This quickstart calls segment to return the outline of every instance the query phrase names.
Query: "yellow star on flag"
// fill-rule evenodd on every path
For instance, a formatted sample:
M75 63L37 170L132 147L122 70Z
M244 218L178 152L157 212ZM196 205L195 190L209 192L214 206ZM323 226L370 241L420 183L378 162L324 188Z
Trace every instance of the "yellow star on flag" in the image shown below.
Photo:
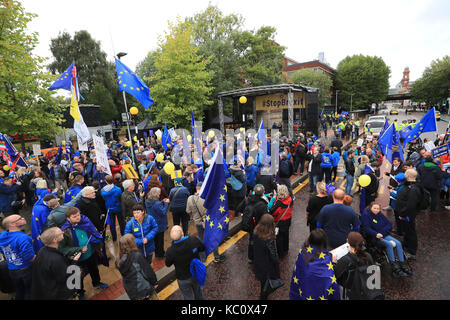
M225 196L224 195L220 195L220 199L221 201L225 201Z
M322 251L319 255L319 259L325 259L325 255Z
M336 277L333 275L334 276L330 277L332 281L332 283L338 283L336 281Z
M210 216L208 214L206 217L206 221L209 221L210 220Z
M225 210L226 209L222 206L220 206L219 210L222 214Z
M322 295L320 298L320 300L328 300Z
M327 289L328 293L328 295L332 295L333 294L335 290L331 287L329 288L331 289Z
M311 296L306 299L308 300L314 300Z
M303 253L302 252L302 247L299 251L299 254Z
M227 186L225 184L224 189L226 192L227 190Z
M302 295L302 291L299 287L299 293L301 297Z
M306 250L307 250L308 253L311 253L313 250L314 249L310 246L308 246Z
M329 262L331 263L327 264L328 268L328 270L334 270L333 267L333 265L331 261Z
M221 229L222 231L223 228L221 224L219 222L218 229Z
M295 284L298 284L298 280L300 280L295 276L294 276L293 280Z
M214 225L213 221L210 222L210 227L212 228Z
M228 224L230 220L229 219L227 216L225 220L224 220L226 224Z

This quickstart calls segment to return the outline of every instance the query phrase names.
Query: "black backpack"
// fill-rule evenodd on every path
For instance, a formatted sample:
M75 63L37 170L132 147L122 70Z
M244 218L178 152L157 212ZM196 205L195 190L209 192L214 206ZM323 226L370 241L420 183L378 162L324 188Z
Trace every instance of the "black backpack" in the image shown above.
M241 224L241 229L246 232L252 232L256 224L253 207L251 205L247 205L242 215Z
M347 279L344 285L347 291L347 295L350 300L383 300L385 299L381 288L368 288L369 277L373 276L368 271L368 267L358 258L359 262L353 261L350 266ZM379 268L378 265L374 267Z

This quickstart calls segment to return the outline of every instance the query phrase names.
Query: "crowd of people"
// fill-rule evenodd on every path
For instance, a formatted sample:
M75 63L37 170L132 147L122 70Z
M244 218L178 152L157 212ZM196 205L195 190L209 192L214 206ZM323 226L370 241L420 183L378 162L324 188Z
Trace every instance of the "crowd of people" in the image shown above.
M163 148L156 136L141 139L135 147L136 169L139 179L129 177L123 166L132 163L131 151L125 142L108 142L108 155L111 174L107 174L96 161L95 150L91 144L87 153L73 150L58 161L41 156L39 162L30 162L28 168L16 167L12 170L5 165L0 172L0 208L4 232L0 234L0 251L4 257L2 273L8 269L16 299L85 299L83 284L71 290L67 287L67 269L71 264L80 267L83 276L90 274L94 288L105 289L108 285L101 281L98 264L108 264L104 245L108 241L118 242L119 252L114 263L122 275L125 289L130 299L158 299L155 290L159 284L151 266L153 259L164 259L167 266L174 265L181 292L186 299L203 299L202 288L190 273L190 262L196 258L205 261L203 238L207 217L200 191L208 169L208 162L195 159L186 163L174 164L174 171L180 170L183 175L175 177L165 164L173 162L173 147ZM357 258L367 264L369 260L359 254L362 242L374 241L385 248L395 277L409 276L413 274L405 261L415 259L418 243L415 220L425 194L431 194L430 210L435 212L440 197L448 202L448 178L445 168L449 162L448 155L438 164L424 148L420 139L408 144L405 162L395 158L390 173L391 205L382 209L377 199L383 155L371 130L364 131L364 144L356 145L342 143L360 135L360 123L343 115L322 117L323 137L318 138L312 132L298 133L292 141L282 136L279 140L279 168L276 173L263 165L261 144L256 146L257 158L252 158L245 146L244 163L235 157L234 162L225 166L230 214L248 222L245 228L249 233L248 258L261 285L260 299L266 299L275 288L272 281L280 278L280 261L289 251L289 235L295 198L290 179L293 175L308 175L311 196L306 209L306 220L312 234L303 249L313 245L317 253L307 258L308 262L295 270L296 279L301 277L305 287L289 295L294 299L306 297L308 277L317 277L317 273L309 273L306 266L314 260L320 261L321 254L348 242ZM344 161L346 184L344 190L335 187L340 160ZM31 208L30 235L23 232L26 221L21 214L26 207ZM172 213L173 227L169 232L171 245L165 249L165 234L168 227L168 212ZM351 206L353 198L358 193L366 205L357 212ZM358 185L358 177L368 174L371 183L363 188ZM327 124L334 127L334 138L327 145ZM220 263L226 259L215 248L213 261ZM189 224L193 220L198 236L190 235ZM394 225L385 216L391 209L395 217ZM436 146L445 143L446 137L439 137ZM336 267L336 278L345 272ZM209 153L206 144L204 140L202 152ZM120 238L116 230L116 222L120 230ZM351 233L363 234L362 239ZM396 239L403 236L403 243Z

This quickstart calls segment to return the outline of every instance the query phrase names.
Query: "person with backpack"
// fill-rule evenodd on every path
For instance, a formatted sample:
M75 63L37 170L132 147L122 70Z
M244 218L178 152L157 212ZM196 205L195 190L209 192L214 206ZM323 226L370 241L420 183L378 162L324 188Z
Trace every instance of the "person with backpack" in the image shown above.
M415 219L420 210L425 206L425 210L430 204L430 200L425 191L427 191L416 182L417 175L417 171L413 169L408 169L405 173L406 181L403 188L398 194L396 202L396 206L400 221L402 230L404 233L404 239L403 246L405 250L405 255L407 259L415 259L418 246L418 242Z
M276 226L276 233L277 247L278 253L280 258L282 258L288 253L289 247L289 230L291 223L292 218L292 214L294 203L293 199L289 195L287 187L284 185L278 185L277 194L274 202L272 206L270 207L269 212L274 218Z
M350 232L347 237L347 242L349 246L348 253L338 260L333 256L334 267L335 274L338 284L344 287L344 299L355 300L382 300L384 297L380 288L369 288L368 283L368 278L373 275L367 268L374 265L373 259L369 253L364 250L365 240L359 232Z
M303 175L307 153L306 146L302 143L299 141L297 146L296 147L294 155L294 171L295 175L298 171L300 165L300 175Z
M421 186L427 190L431 194L430 213L435 212L437 208L439 201L439 195L441 188L443 184L444 174L440 167L436 164L433 158L430 156L425 158L425 162L417 168L417 171L420 176Z
M310 193L314 193L316 186L318 182L323 180L323 175L321 171L322 156L321 155L318 148L314 148L312 151L308 151L307 154L307 160L309 161L308 166L308 173L310 188Z
M48 208L51 210L45 222L43 229L44 230L54 227L62 227L66 220L65 210L76 205L82 196L82 192L79 192L72 200L65 204L61 205L58 198L50 199L47 203ZM83 191L86 187L82 189Z
M124 234L119 241L119 256L115 263L117 268L122 276L124 289L131 300L159 300L155 290L158 285L157 277L151 266L146 260L138 249L136 244L135 237L131 234Z
M248 197L245 208L243 213L241 222L242 230L249 233L248 256L249 263L253 263L253 244L254 246L253 232L255 227L259 222L259 221L264 214L268 213L267 207L269 202L264 193L265 191L264 186L260 185L256 185L253 193Z
M294 173L294 169L293 165L291 161L287 159L287 154L285 153L281 153L280 158L279 168L279 172L278 177L279 177L278 182L280 185L284 185L288 188L290 197L293 198L293 194L292 189L290 178L293 174Z

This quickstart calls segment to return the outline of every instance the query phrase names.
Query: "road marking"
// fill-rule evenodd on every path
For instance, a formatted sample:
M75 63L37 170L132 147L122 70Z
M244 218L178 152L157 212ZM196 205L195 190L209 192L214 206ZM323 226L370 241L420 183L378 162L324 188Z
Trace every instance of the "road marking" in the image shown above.
M344 189L344 184L345 184L347 180L345 178L339 187L340 189Z
M309 183L309 179L306 179L304 182L299 185L293 190L293 194L295 194L299 191L305 186Z
M233 245L238 242L241 238L245 236L247 233L243 231L240 231L234 235L228 240L221 245L219 247L219 254L222 254L227 250ZM161 301L166 299L175 292L179 289L178 283L176 279L173 282L168 285L162 290L158 293L158 297ZM214 256L212 252L207 258L205 265L207 266L213 261L214 257Z

